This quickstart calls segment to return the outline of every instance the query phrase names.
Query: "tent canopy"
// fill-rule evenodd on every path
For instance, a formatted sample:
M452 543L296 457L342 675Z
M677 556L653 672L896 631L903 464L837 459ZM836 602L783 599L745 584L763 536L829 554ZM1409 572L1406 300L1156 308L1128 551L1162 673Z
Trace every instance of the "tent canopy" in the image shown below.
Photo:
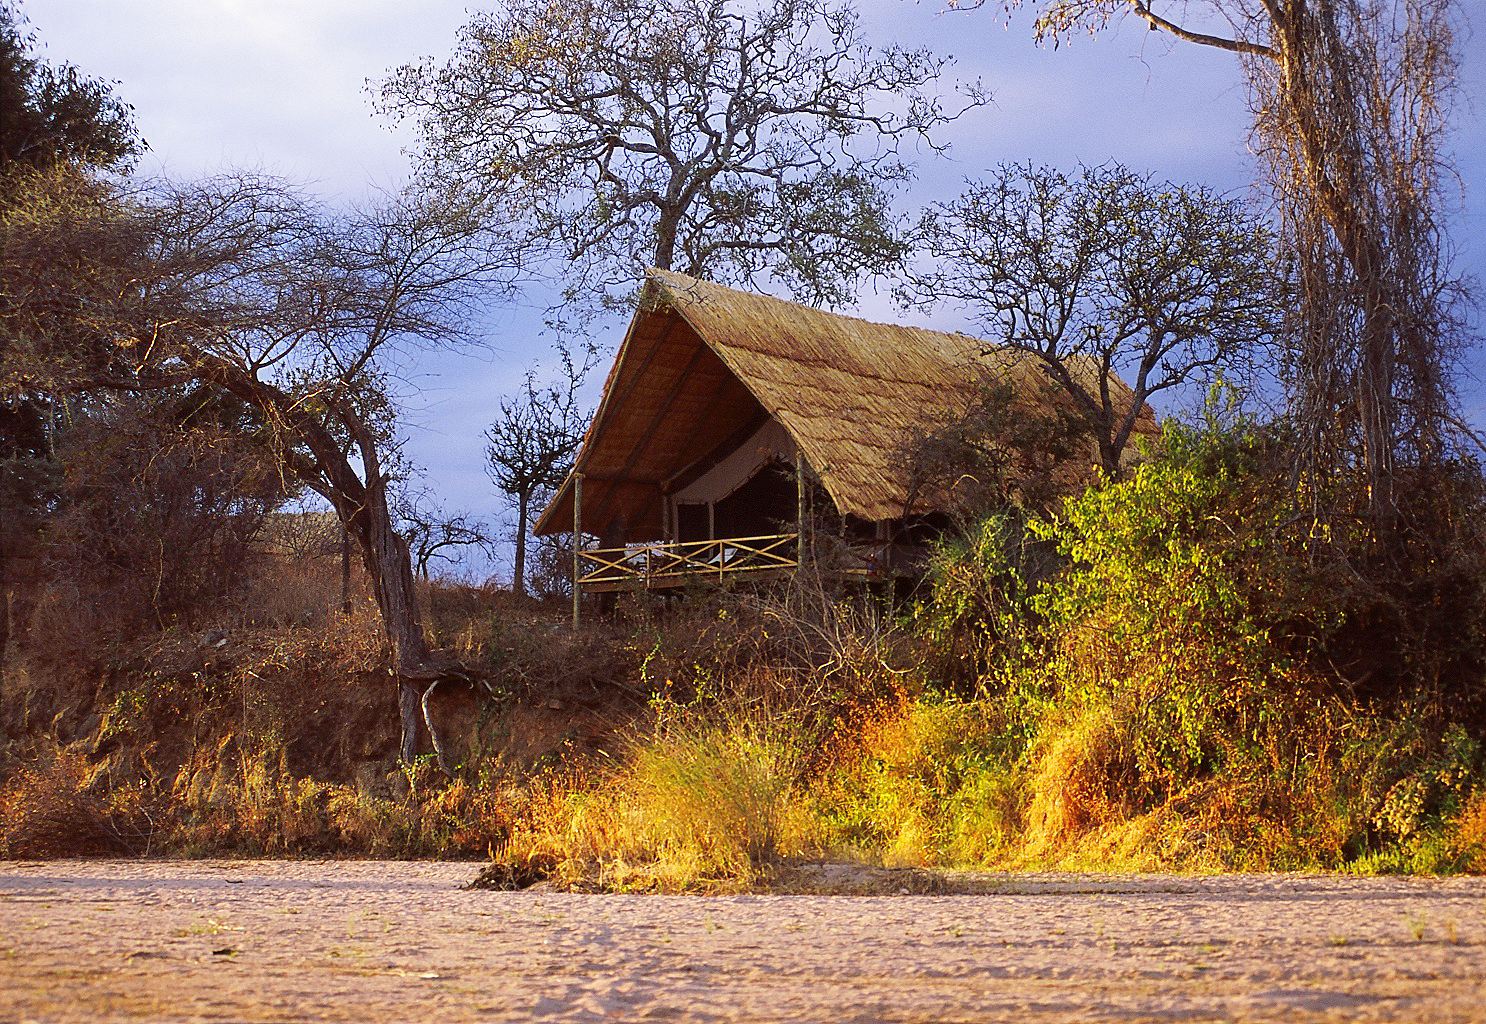
M574 466L583 476L582 530L613 544L662 539L665 527L665 500L724 462L772 422L788 434L841 513L871 522L902 518L912 485L904 452L917 436L962 418L991 379L1011 383L1020 402L1043 402L1045 375L1034 356L1000 349L966 335L871 323L654 269L606 383L602 401ZM572 531L574 480L571 475L537 523L536 532L545 535ZM1154 417L1144 409L1142 427L1154 430ZM1079 376L1094 374L1092 363L1074 367Z

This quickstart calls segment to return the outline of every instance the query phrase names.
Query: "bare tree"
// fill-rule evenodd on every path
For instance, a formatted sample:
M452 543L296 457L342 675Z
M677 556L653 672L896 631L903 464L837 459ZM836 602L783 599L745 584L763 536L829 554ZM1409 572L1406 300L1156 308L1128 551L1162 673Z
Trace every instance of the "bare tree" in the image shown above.
M523 391L500 402L500 417L485 431L487 471L495 485L514 501L516 514L513 592L526 595L527 540L538 498L559 488L570 470L591 419L591 410L582 402L580 392L599 355L590 347L577 362L568 346L559 346L558 353L562 371L553 379L539 385L535 369L526 373Z
M430 578L430 567L434 560L454 561L452 549L473 547L487 553L495 543L486 524L468 512L448 512L426 487L414 493L401 493L395 503L395 510L403 536L407 542L416 574L426 581Z
M1097 440L1103 471L1115 476L1144 404L1154 395L1183 386L1238 360L1269 336L1276 326L1271 280L1272 246L1268 233L1242 206L1205 188L1155 182L1116 165L1082 169L1075 179L1049 168L1002 166L989 182L972 184L957 200L932 206L919 226L928 269L912 272L898 294L906 301L928 304L950 299L973 309L999 343L1035 355L1048 376L1068 397ZM1126 406L1115 387L1117 375L1130 384L1134 399Z
M417 122L421 178L434 188L480 191L516 225L525 252L557 260L567 288L564 298L627 302L647 265L744 286L763 276L783 283L797 298L816 304L846 301L859 274L887 268L902 254L889 201L910 174L897 152L900 139L920 138L952 118L926 91L948 62L921 50L871 50L863 41L854 9L817 0L506 0L495 13L479 13L462 29L457 53L444 67L429 61L399 69L382 87L384 111Z
M1399 511L1396 481L1399 464L1430 465L1440 456L1453 401L1449 369L1458 323L1453 311L1462 289L1452 274L1440 213L1441 191L1448 167L1442 148L1458 89L1455 0L1216 0L1172 6L1163 14L1151 0L1038 0L1037 36L1057 41L1078 29L1095 31L1127 13L1180 40L1236 54L1242 62L1250 89L1253 146L1268 163L1267 184L1279 210L1283 237L1299 291L1291 372L1295 413L1304 429L1316 496L1329 492L1328 477L1355 460L1366 482L1366 505L1379 535L1387 536Z

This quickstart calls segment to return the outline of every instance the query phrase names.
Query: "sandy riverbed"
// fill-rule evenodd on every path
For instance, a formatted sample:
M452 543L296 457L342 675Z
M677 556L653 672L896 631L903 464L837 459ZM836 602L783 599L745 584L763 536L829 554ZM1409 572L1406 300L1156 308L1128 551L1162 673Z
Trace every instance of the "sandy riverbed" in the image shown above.
M1366 879L1310 876L1140 877L1025 875L1000 877L989 895L865 897L777 896L667 897L461 891L478 865L370 862L82 862L0 863L0 1021L562 1021L635 1020L702 1021L1486 1021L1486 879Z

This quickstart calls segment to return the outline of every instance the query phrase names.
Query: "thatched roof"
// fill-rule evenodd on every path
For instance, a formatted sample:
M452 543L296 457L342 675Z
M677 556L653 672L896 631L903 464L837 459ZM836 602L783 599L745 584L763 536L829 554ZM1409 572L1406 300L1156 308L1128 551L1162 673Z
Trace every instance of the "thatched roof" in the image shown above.
M990 376L1014 384L1019 396L1038 396L1044 375L1030 356L995 349L970 336L863 321L654 269L605 386L604 396L574 468L584 476L583 530L601 537L612 532L630 541L661 537L663 492L773 417L788 431L841 513L872 522L902 517L911 486L903 451L916 435L962 418ZM571 531L573 482L571 477L537 523L538 534Z

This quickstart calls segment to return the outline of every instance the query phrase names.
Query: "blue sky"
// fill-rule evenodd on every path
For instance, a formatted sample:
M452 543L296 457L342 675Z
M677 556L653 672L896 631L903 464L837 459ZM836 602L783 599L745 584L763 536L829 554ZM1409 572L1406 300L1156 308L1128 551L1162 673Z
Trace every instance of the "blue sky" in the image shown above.
M153 151L141 169L184 178L245 165L301 181L330 201L349 199L405 180L410 136L374 115L366 83L422 56L446 57L473 3L457 0L25 0L23 8L39 35L47 60L73 62L88 74L116 80ZM1080 37L1058 50L1035 47L1025 12L1006 23L995 11L945 12L940 0L865 0L858 7L870 41L925 45L957 58L952 77L980 80L994 95L994 104L968 115L941 136L953 144L948 160L922 154L905 210L954 195L964 180L1004 161L1046 163L1065 168L1113 159L1172 180L1199 182L1242 196L1255 176L1246 145L1248 118L1238 62L1225 54L1173 42L1132 22L1095 38ZM422 356L408 372L407 451L448 507L496 517L502 507L482 470L482 433L497 403L550 348L538 314L545 297L535 295L527 305L491 304L480 352ZM1458 113L1455 156L1466 194L1454 234L1462 270L1486 282L1486 45L1467 37L1461 48L1467 102ZM955 310L904 315L893 309L884 288L862 295L857 314L953 330L974 328ZM1486 386L1469 379L1463 386L1464 406L1477 425L1486 425ZM1486 33L1486 0L1465 0L1462 8L1479 33ZM616 345L623 327L615 323L600 340Z

